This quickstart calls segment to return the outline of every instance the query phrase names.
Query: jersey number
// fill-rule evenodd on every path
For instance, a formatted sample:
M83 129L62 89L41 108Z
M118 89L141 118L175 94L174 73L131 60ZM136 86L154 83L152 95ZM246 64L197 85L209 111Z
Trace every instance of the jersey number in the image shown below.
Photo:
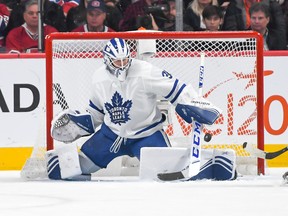
M162 71L162 76L165 77L169 77L167 78L172 79L172 75L170 73L165 70Z

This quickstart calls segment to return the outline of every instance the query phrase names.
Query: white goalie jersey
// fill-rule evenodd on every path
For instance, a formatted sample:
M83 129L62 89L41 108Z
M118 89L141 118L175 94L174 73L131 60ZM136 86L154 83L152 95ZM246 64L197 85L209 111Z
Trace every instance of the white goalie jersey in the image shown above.
M191 102L192 99L198 97L192 86L187 85L176 78L168 72L162 69L158 68L147 62L136 59L133 59L125 81L121 82L107 70L105 65L96 71L92 79L93 84L92 95L90 98L90 103L87 110L93 117L94 127L98 126L104 122L111 130L119 136L127 138L139 138L147 136L162 128L162 116L160 110L155 108L157 105L157 99L162 97L175 105L180 102L183 104Z

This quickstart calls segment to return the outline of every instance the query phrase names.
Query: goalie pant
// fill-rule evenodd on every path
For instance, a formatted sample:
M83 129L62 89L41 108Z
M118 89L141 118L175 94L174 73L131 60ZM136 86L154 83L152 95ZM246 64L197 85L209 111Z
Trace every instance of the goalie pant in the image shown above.
M192 181L205 179L209 179L222 181L227 180L234 180L237 178L236 165L236 155L234 150L224 150L213 149L209 150L206 150L202 151L202 155L203 161L202 159L201 164L200 172L196 175L187 180ZM212 158L211 159L211 155L209 159L209 157L212 153ZM210 151L214 152L213 153L209 152Z

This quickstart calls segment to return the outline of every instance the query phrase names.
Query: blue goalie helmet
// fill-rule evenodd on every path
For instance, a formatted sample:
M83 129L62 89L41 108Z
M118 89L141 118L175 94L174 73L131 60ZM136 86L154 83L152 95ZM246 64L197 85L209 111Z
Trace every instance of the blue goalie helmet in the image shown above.
M130 51L128 46L125 41L125 40L118 38L113 38L108 42L104 48L103 52L104 58L104 62L110 72L111 73L117 77L120 81L124 81L125 80L127 76L127 72L131 64L132 59L130 55Z

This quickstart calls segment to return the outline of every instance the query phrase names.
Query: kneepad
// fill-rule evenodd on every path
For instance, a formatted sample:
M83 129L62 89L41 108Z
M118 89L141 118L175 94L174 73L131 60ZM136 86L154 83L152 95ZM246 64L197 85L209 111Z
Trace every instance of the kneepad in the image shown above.
M96 172L102 168L98 166L91 160L81 151L80 150L79 155L80 166L83 174L90 174Z
M194 180L209 179L222 181L225 180L234 180L237 178L236 165L236 155L235 151L231 149L225 150L213 149L209 149L211 150L202 150L202 158L200 172L195 176L194 176L188 180Z
M79 175L83 174L82 173L80 165L78 152L77 150L77 146L75 145L70 144L57 149L48 151L45 155L45 157L47 168L48 177L51 179L57 180L62 179L66 179Z

